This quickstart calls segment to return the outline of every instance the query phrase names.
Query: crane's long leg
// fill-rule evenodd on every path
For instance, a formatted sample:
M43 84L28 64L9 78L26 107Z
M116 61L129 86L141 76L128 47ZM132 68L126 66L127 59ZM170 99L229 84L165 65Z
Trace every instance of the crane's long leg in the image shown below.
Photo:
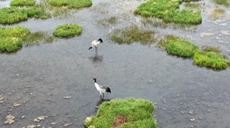
M98 51L98 47L95 47L95 52L97 55Z

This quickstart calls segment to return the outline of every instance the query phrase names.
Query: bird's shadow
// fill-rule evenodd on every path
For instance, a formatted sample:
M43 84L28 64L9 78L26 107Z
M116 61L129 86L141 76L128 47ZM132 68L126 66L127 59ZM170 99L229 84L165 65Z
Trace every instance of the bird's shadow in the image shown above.
M96 105L96 110L99 109L100 105L104 102L106 101L110 101L112 99L103 99L103 98L99 100Z
M103 56L98 56L100 55L96 54L93 56L88 58L93 62L91 63L99 63L103 61Z

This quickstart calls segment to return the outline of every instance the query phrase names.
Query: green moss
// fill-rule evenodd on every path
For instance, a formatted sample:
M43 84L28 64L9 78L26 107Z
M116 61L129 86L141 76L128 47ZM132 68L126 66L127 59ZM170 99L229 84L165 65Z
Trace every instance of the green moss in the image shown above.
M197 51L199 47L186 40L178 38L179 39L169 40L171 39L167 40L165 47L166 50L169 54L176 55L176 56L188 58L193 57L194 53L195 55L196 49Z
M49 4L53 5L54 6L62 7L63 6L67 6L69 8L77 8L88 7L92 5L92 0L76 0L78 1L74 0L49 0Z
M3 24L11 24L26 20L28 19L28 17L27 13L25 9L21 9L14 7L10 7L8 8L4 8L0 9L0 23Z
M36 2L35 0L12 0L10 3L11 6L34 6Z
M146 100L140 99L128 98L130 99L121 100L123 99L118 99L110 101L103 102L100 106L99 110L97 112L96 116L87 117L84 123L84 125L88 128L94 128L92 127L99 128L110 128L114 127L125 128L155 128L157 127L157 123L153 118L153 117L152 113L154 109L154 105L150 102Z
M210 51L210 52L201 51L197 51L194 55L193 59L195 64L199 66L201 66L214 69L216 70L220 70L228 68L230 64L228 60L225 59L224 55L223 55L219 53Z
M53 35L57 37L71 37L76 35L80 35L82 32L82 27L77 24L69 23L71 24L66 24L58 26L53 32Z
M140 42L142 44L151 44L156 41L155 40L154 36L155 32L152 30L143 30L137 27L139 26L135 25L132 25L125 28L121 29L116 29L110 34L110 38L111 40L120 44L131 44L135 42Z
M29 29L18 26L19 27L15 27L1 28L0 26L0 52L12 52L16 51L21 48L23 43L22 40L26 38L25 37L30 33L30 30Z
M158 0L160 1L152 0L148 0L147 2L143 3L135 9L134 13L146 17L155 17L160 18L167 22L171 22L185 24L200 24L202 21L202 19L200 11L196 11L185 9L179 10L179 7L182 2L182 0L173 0L175 1L169 0Z

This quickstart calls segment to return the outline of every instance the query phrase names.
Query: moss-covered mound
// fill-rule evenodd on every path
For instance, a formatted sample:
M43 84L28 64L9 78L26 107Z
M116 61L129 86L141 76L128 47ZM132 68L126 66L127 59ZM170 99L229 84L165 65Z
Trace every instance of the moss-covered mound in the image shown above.
M183 0L156 0L148 0L147 2L143 3L135 9L134 13L140 15L147 17L155 17L163 19L166 22L171 22L185 24L200 24L202 21L202 19L200 11L196 11L188 9L185 9L179 10L179 7Z
M63 6L67 6L69 8L75 8L75 9L84 7L88 7L92 5L92 0L49 0L49 4L51 4L51 5L60 7Z
M11 6L34 6L36 2L35 0L12 0L10 3Z
M182 39L178 38L178 39L171 40L167 40L165 47L166 50L169 54L174 55L181 57L189 58L193 57L193 56L195 53L197 49L198 51L199 47L184 39Z
M17 50L21 48L23 43L22 41L30 32L30 30L29 29L18 26L19 27L12 27L4 28L0 27L0 52L12 52Z
M71 37L76 35L80 35L82 32L83 28L77 24L69 23L71 24L66 24L58 26L53 32L53 35L57 37Z
M154 104L146 100L140 99L128 98L130 99L121 100L123 99L118 99L110 101L103 102L100 106L99 110L97 112L96 116L87 117L85 121L84 120L84 125L88 128L111 128L115 127L124 128L157 128L157 124L156 120L153 119L153 117L152 113L154 109Z
M27 11L25 9L21 9L14 7L10 7L8 8L4 8L0 9L0 23L3 24L11 24L26 20L28 19Z
M194 55L193 59L195 64L199 66L203 66L209 68L215 69L216 70L220 70L225 69L229 67L230 63L229 61L225 59L224 55L221 54L217 52L208 51L210 52L201 51L197 51Z
M154 36L155 32L152 30L145 30L138 28L138 26L136 25L132 25L121 29L115 29L110 35L110 39L115 42L119 44L131 44L135 42L140 42L142 44L150 44L154 42L155 42L155 40Z

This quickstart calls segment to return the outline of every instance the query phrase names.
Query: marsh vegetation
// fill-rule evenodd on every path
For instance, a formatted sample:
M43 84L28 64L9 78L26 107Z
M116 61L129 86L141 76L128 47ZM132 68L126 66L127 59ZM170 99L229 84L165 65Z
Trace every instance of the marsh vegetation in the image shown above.
M99 128L99 127L108 128L116 127L123 128L135 128L139 127L146 128L157 128L157 123L152 114L154 109L154 104L146 100L140 99L129 98L127 99L115 99L110 101L106 101L101 104L95 116L87 117L85 121L84 120L84 125L88 128L94 128L92 127Z

